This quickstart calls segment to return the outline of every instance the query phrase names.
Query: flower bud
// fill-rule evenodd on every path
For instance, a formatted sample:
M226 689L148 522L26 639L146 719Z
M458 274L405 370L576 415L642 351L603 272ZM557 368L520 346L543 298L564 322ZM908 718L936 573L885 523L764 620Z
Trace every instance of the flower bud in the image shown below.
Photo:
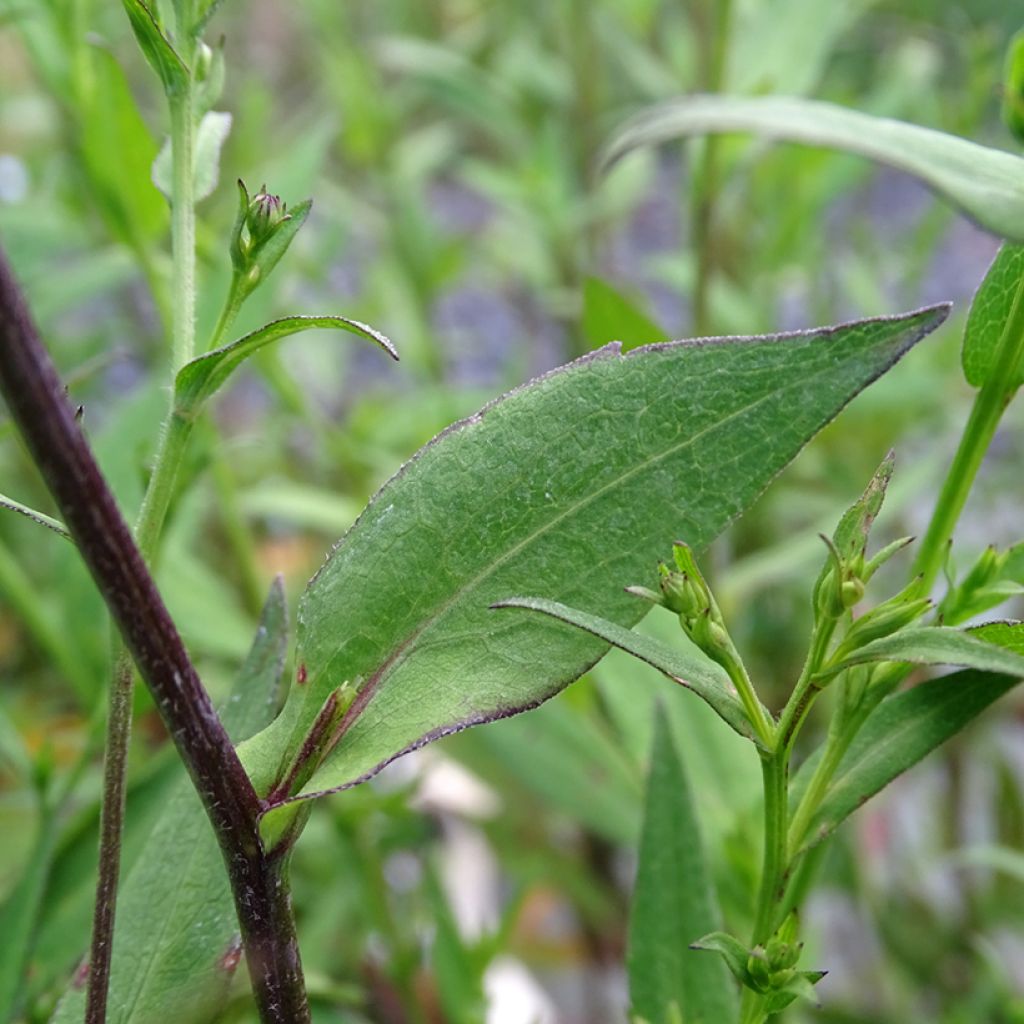
M273 232L281 222L288 218L286 204L282 203L280 197L266 192L266 186L263 185L258 193L251 199L246 216L246 223L253 246L257 246Z

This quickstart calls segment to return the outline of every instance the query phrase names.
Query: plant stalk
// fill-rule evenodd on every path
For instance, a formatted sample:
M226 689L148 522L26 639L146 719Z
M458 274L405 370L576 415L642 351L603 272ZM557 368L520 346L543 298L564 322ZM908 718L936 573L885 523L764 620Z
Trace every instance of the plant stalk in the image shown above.
M0 390L86 564L145 681L210 818L227 866L260 1015L263 1024L304 1024L310 1020L285 876L286 858L265 855L258 825L264 808L190 660L138 548L92 455L55 369L46 352L4 255L0 250Z
M931 590L944 564L949 543L976 476L1006 408L1018 389L1014 382L1019 376L1024 354L1024 278L1018 284L1013 303L1001 336L994 364L986 380L977 394L957 450L939 495L929 527L919 550L912 574L922 576L924 593Z

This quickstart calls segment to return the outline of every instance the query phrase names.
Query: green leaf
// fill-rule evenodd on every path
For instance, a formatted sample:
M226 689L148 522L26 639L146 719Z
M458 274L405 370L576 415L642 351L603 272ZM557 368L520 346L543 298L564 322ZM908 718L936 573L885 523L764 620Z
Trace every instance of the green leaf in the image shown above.
M16 1020L28 963L33 950L34 939L40 915L45 907L46 886L52 866L59 830L51 817L40 821L37 834L25 869L14 888L0 905L0 935L4 936L0 948L0 1021Z
M189 71L163 32L149 7L140 0L123 0L124 7L139 45L147 61L160 78L167 96L179 94L186 87L189 77Z
M688 780L672 740L663 714L656 714L650 772L629 931L628 969L632 1012L656 1024L670 1024L670 1007L675 1004L687 1024L713 1024L737 1019L737 997L724 964L698 956L690 945L720 925L712 877L706 864Z
M964 727L996 700L1018 684L1018 679L969 669L924 683L887 700L872 714L845 756L809 828L803 850L829 836L843 820L870 798Z
M137 107L124 72L112 54L97 46L90 50L90 85L76 120L80 131L81 156L98 199L98 208L112 231L120 241L138 250L160 239L168 227L168 207L150 181L149 172L158 148Z
M705 935L691 944L692 950L714 952L721 956L723 962L735 979L745 986L754 987L748 968L749 949L732 935L721 931L715 931Z
M57 520L47 515L4 495L0 493L0 507L17 513L48 529L66 539L71 539L67 528Z
M393 358L398 359L397 352L388 338L365 324L339 316L293 316L274 321L232 343L198 357L187 364L179 371L175 384L175 403L177 412L188 419L197 415L206 401L220 388L235 369L246 359L261 348L273 342L308 329L338 329L361 336L375 342Z
M219 846L190 780L182 776L120 891L115 934L108 1019L109 1024L155 1024L167 1020L170 1009L177 1024L200 1024L217 1019L241 953L237 920ZM222 711L222 720L235 741L247 738L270 721L274 713L287 647L287 616L283 585L279 577L271 588L251 650ZM72 986L60 1004L51 1024L81 1024L85 1004L85 989Z
M232 117L228 112L209 111L203 115L196 131L193 155L193 164L195 199L196 203L212 194L218 182L221 150L231 129ZM170 200L173 186L173 170L171 145L169 137L153 162L151 174L153 184Z
M912 174L964 211L981 226L999 236L1024 242L1024 158L934 130L817 101L783 97L742 98L704 95L675 99L646 109L626 123L613 138L604 156L606 165L634 149L694 135L722 133L748 133L855 153Z
M999 621L982 624L970 630L971 635L978 637L990 644L994 644L1024 656L1024 625L1020 622Z
M295 754L329 693L345 682L354 696L333 751L301 793L306 796L354 785L409 749L456 730L526 710L554 695L600 659L607 644L534 615L490 612L490 603L524 592L588 608L621 625L633 625L645 610L622 586L653 572L656 558L679 536L701 548L743 511L797 452L851 398L943 319L947 309L937 307L908 315L783 336L668 343L623 354L611 345L516 390L438 436L384 486L311 582L300 603L298 657L303 685L294 687L281 719L244 751L248 766L271 775Z
M249 292L266 280L285 253L307 218L312 208L312 200L306 200L288 209L288 218L281 223L262 244L256 247L250 256L252 268L249 272L246 283ZM244 185L239 181L239 188L244 192Z
M765 998L765 1011L768 1015L779 1013L797 999L801 998L815 1006L821 1005L813 988L825 975L825 971L800 971L781 989L768 993Z
M871 641L828 669L828 675L853 665L882 661L905 662L928 665L953 665L988 672L1024 677L1024 654L1018 654L968 632L946 627L922 627L905 629L897 633Z
M972 301L965 330L962 352L962 364L965 377L972 386L980 387L986 383L994 367L999 346L1010 319L1010 313L1024 278L1024 246L1006 243L999 250ZM1018 388L1024 381L1024 367L1020 367L1012 384Z
M539 612L589 633L636 657L655 668L674 681L690 689L706 701L738 733L755 742L756 738L732 683L724 669L680 634L679 647L672 647L657 640L596 616L545 599L516 597L496 602L494 608L521 608Z
M669 336L646 315L634 302L605 282L595 277L588 277L584 284L582 329L587 342L592 347L596 348L615 341L621 342L624 352L642 345L669 341Z

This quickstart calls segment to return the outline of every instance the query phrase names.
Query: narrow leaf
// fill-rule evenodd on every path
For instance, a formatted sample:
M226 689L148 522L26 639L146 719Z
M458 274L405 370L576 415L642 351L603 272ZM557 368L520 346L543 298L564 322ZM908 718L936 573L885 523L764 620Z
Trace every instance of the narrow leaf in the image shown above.
M962 353L962 366L967 381L975 388L985 384L994 368L997 352L1015 300L1024 280L1024 246L1006 243L999 250L972 301L965 329ZM1019 387L1024 381L1024 365L1013 380L1013 386Z
M355 697L339 729L339 741L302 796L354 785L405 751L461 728L517 713L553 696L602 657L608 644L535 615L495 614L488 606L515 593L531 593L572 606L582 605L624 627L636 623L645 610L622 586L642 580L679 537L700 549L746 508L797 452L851 398L943 319L947 309L938 307L910 314L792 335L677 342L640 349L624 355L611 345L513 392L439 435L384 486L308 586L300 604L298 654L305 684L294 688L279 722L242 751L248 766L271 772L294 755L328 694L346 681Z
M218 1017L241 954L237 918L219 847L190 779L182 776L121 889L115 933L108 1024L156 1024L171 1015L177 1024L204 1024ZM287 646L287 615L282 581L278 578L271 588L251 650L222 711L222 720L235 741L250 736L273 717ZM81 1024L85 1004L85 990L72 986L60 1004L51 1024Z
M149 7L140 0L123 0L123 4L140 47L146 59L160 78L166 94L170 96L180 93L188 82L189 72L170 42L163 33Z
M803 849L813 846L832 833L841 822L870 798L964 727L996 700L1017 685L1018 679L970 670L963 671L924 683L887 700L872 715L848 751L811 824Z
M608 164L634 149L690 136L719 133L748 133L855 153L912 174L964 211L981 226L999 236L1024 242L1024 159L935 130L818 101L785 97L745 98L703 95L676 99L646 109L625 124L613 138L604 157Z
M663 714L654 716L654 737L636 882L630 919L628 959L631 1011L654 1024L671 1024L672 1006L688 1024L716 1024L737 1019L737 996L724 962L700 956L690 945L720 925L712 877L706 864L688 780L673 743Z
M0 507L13 511L52 531L65 538L70 540L70 534L64 525L57 520L47 515L4 495L0 493Z
M928 665L949 665L1020 677L1024 677L1024 656L968 632L946 627L922 627L905 629L892 635L869 642L828 670L829 675L852 665L883 661L906 662Z
M494 608L521 608L539 612L589 633L631 654L702 697L732 728L745 737L757 742L755 735L732 683L724 669L705 655L681 634L678 648L672 647L654 638L643 635L617 624L555 602L536 598L511 598L495 603Z
M393 358L398 359L397 351L387 337L365 324L339 316L292 316L272 322L234 342L196 358L184 366L178 373L175 384L175 402L178 413L189 418L198 414L204 404L225 382L234 370L251 355L268 344L308 329L335 329L347 331L375 342Z

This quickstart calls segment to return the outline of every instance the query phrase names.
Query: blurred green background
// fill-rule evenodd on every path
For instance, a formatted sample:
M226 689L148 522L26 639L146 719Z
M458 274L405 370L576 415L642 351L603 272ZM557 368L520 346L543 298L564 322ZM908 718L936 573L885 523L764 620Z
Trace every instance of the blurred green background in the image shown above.
M263 353L216 404L216 424L196 444L157 566L160 585L211 690L223 693L248 646L269 580L281 572L293 599L373 491L436 431L525 379L616 338L631 345L698 334L761 333L891 312L950 298L958 304L948 326L853 404L704 558L721 604L758 684L777 704L801 662L820 541L891 445L899 465L878 541L921 530L971 401L958 364L959 331L968 302L998 244L905 177L832 153L730 137L717 146L710 180L693 175L707 158L699 142L635 154L602 176L598 152L620 121L644 104L694 90L810 95L1013 148L998 118L1004 48L1024 19L1023 0L735 0L726 37L719 36L717 0L304 0L227 0L207 37L226 37L227 88L218 108L233 114L217 191L199 207L200 337L212 328L226 284L236 178L315 207L283 266L246 307L237 333L288 313L345 313L386 331L403 352L400 365L319 331ZM757 765L702 705L655 674L615 656L540 711L451 738L400 761L371 784L321 802L298 849L293 877L316 1021L397 1024L599 1024L625 1019L625 930L653 701L663 701L696 787L729 923L744 930L757 873ZM165 130L163 105L118 4L81 0L0 0L0 233L119 499L134 515L167 396L168 216L148 172ZM996 871L978 850L1024 843L1024 743L1018 711L1007 702L860 813L834 845L805 918L809 966L828 968L820 1010L793 1010L791 1018L835 1022L1024 1022L1024 878L1015 860ZM0 519L0 898L18 890L33 862L42 791L91 751L110 638L103 608L69 544L10 514ZM88 944L99 792L98 756L89 756L69 812L60 820L22 1020L44 1022ZM965 567L986 544L1019 540L1021 420L1011 409L957 536L956 563ZM126 860L145 839L175 764L160 723L141 691L132 757ZM0 491L47 511L53 508L6 416L0 422ZM249 1020L242 976L228 1019ZM694 228L710 184L710 230ZM671 635L671 619L655 614L647 627Z

